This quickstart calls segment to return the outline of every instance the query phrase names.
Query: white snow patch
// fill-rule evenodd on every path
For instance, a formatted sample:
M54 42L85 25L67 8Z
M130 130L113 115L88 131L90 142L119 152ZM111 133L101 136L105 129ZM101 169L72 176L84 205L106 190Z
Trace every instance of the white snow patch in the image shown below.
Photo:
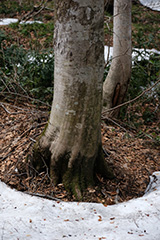
M34 197L12 189L0 181L0 237L4 240L27 239L32 240L60 240L64 239L77 240L92 240L96 239L119 240L140 240L159 240L160 238L160 172L155 172L152 176L155 180L149 190L143 197L119 204L105 207L101 204L92 203L60 202Z
M0 19L0 25L9 25L9 24L18 22L18 19L14 18L3 18L5 19Z
M137 57L137 60L140 61L144 59L147 60L149 60L151 55L155 53L158 54L160 54L160 51L159 51L155 49L143 49L133 48L132 51L132 64L134 64L134 58ZM105 46L104 49L104 58L106 63L110 63L108 62L112 59L113 53L113 47L111 47Z
M104 46L104 58L106 63L108 63L111 59L113 55L113 47L105 46Z
M141 4L151 9L156 11L160 11L160 0L139 0Z
M0 21L0 25L8 25L12 23L17 23L18 21L18 19L14 18L1 18ZM44 22L38 21L23 21L19 23L22 24L28 24L39 23L40 24Z
M132 53L132 58L133 60L136 56L137 57L139 58L136 60L141 61L142 59L149 60L151 55L154 54L159 54L160 56L160 51L159 51L155 49L143 49L133 48Z
M35 20L33 21L23 21L19 23L22 24L32 24L37 23L42 24L44 22L36 20Z

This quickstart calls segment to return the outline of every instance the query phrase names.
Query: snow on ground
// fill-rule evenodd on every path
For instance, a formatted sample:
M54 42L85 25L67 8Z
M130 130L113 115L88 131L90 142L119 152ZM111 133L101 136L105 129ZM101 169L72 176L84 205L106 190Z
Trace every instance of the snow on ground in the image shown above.
M104 239L111 240L140 240L160 240L160 172L156 172L151 176L151 180L146 193L143 197L126 202L106 207L101 204L93 203L61 202L34 197L10 188L4 183L0 182L0 238L4 240L55 240L69 239L72 240L93 240L95 239L100 240Z
M14 18L1 18L0 21L0 25L8 25L12 23L17 23L18 21L18 19ZM43 22L39 21L23 21L19 23L22 24L32 24L36 22L37 23L41 24Z
M132 52L132 56L133 62L134 64L134 57L138 57L138 59L136 60L141 61L143 59L149 60L150 55L154 53L160 54L160 51L159 51L155 49L141 49L133 48ZM107 63L111 60L113 53L113 47L111 47L105 46L104 49L104 54L105 62L107 62ZM18 19L14 18L2 18L4 19L0 19L0 25L9 25L10 23L14 23L18 22ZM35 22L40 24L41 23L43 22L39 21L27 21L25 22L23 21L19 24L30 24L35 23ZM33 59L32 56L30 60L33 60L34 62L34 57ZM160 3L160 0L159 1Z
M0 25L9 25L9 24L18 22L18 19L14 18L1 18L0 21Z
M141 4L151 9L156 11L160 11L160 0L139 0Z
M155 53L156 54L160 54L160 51L159 51L155 49L143 49L133 48L132 51L132 64L134 64L134 59L137 58L137 61L141 61L142 59L149 60L150 56ZM113 53L113 47L111 47L105 46L104 49L104 54L105 62L107 63L111 60Z
M159 51L155 49L146 49L140 48L142 49L134 48L133 47L132 54L132 59L134 60L135 57L137 57L137 60L140 61L143 59L148 60L149 60L151 55L154 54L159 54L160 56L160 51Z

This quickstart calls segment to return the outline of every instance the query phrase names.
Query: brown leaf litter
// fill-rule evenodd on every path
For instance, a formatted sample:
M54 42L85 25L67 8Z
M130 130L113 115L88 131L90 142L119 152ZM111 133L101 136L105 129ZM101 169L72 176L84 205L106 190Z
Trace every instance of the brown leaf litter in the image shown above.
M64 188L63 183L56 186L53 185L49 178L48 169L40 174L31 174L30 167L26 160L27 156L31 152L36 139L42 132L47 122L49 114L49 110L45 107L38 107L30 103L17 103L13 101L8 103L6 102L0 102L0 113L1 119L0 130L0 143L1 149L0 154L0 179L11 187L24 192L41 197L45 197L50 199L54 199L58 201L75 201L75 198L68 193ZM102 203L106 206L112 204L129 200L143 195L149 181L149 176L155 171L160 171L160 154L159 147L151 139L147 139L137 136L136 132L132 129L123 127L119 124L108 123L102 122L102 139L104 154L107 162L113 170L115 177L113 180L107 180L98 175L97 176L97 185L92 189L88 189L84 194L83 200L89 202L95 202Z

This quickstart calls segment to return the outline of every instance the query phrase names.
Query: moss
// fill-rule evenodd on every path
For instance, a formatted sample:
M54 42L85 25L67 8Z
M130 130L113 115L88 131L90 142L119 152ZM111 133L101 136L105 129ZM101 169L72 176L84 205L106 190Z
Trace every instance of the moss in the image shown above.
M66 151L60 154L56 154L51 156L51 153L49 147L44 149L40 147L40 139L44 134L48 125L47 123L39 139L34 146L32 156L32 166L39 172L46 171L50 173L50 176L54 184L56 185L61 182L63 182L65 189L75 196L76 200L80 201L83 199L83 195L85 191L88 187L93 187L95 183L96 177L96 173L99 173L108 178L113 178L113 174L105 162L103 154L101 144L96 158L97 153L91 157L84 156L79 152L76 157L72 160L72 152L68 152ZM70 162L71 167L69 169L69 160Z
M94 168L95 156L88 158L83 156L79 153L77 157L74 161L75 163L72 167L71 169L67 169L67 170L63 177L63 182L65 187L69 192L75 196L76 200L80 200L79 201L83 199L83 194L88 187L93 187L95 184L95 175Z
M68 170L64 176L63 179L63 181L65 189L75 196L76 200L81 201L82 199L83 190L84 190L82 186L81 181L83 182L82 178L81 180L79 175L78 171L77 174L73 173L73 169L68 169Z
M68 169L68 163L71 158L71 153L69 152L65 152L64 154L58 157L58 159L52 159L51 167L50 172L51 177L54 183L54 184L58 184L59 182L63 182L65 189L75 196L76 200L82 200L83 196L83 192L85 191L87 187L90 187L94 185L94 165L95 157L89 158L83 156L79 153L76 158L72 161L72 167Z
M88 187L93 187L95 184L96 177L96 173L99 173L105 177L111 179L115 177L105 161L102 150L101 145L99 148L97 159L95 155L89 158L85 156L82 156L81 153L78 153L76 158L73 159L71 163L73 165L69 168L68 169L68 164L71 159L71 152L64 152L61 156L57 156L56 159L52 159L50 171L51 179L53 180L54 184L58 184L59 182L63 182L65 189L75 196L76 200L80 201L83 199L83 195L85 191Z
M41 134L40 133L39 140L43 135L44 137L44 135L49 123L49 120L48 120L46 125L45 125L44 129Z

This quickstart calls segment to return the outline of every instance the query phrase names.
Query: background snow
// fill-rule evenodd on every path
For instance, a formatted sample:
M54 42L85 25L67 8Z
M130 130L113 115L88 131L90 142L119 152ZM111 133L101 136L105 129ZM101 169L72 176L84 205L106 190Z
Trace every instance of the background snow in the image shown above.
M160 51L159 51L155 49L143 49L133 48L132 51L132 64L134 64L134 58L137 57L137 60L140 61L143 59L148 60L149 60L151 54L157 53L155 54L160 54ZM113 47L111 47L105 46L104 49L104 54L105 62L107 63L111 60L113 53Z
M160 11L160 0L139 0L141 4L151 9L156 11Z
M17 23L18 21L18 19L14 18L2 18L4 19L0 19L0 25L8 25L12 23ZM43 22L39 21L23 21L19 23L22 24L32 24L36 22L37 23L41 24Z

